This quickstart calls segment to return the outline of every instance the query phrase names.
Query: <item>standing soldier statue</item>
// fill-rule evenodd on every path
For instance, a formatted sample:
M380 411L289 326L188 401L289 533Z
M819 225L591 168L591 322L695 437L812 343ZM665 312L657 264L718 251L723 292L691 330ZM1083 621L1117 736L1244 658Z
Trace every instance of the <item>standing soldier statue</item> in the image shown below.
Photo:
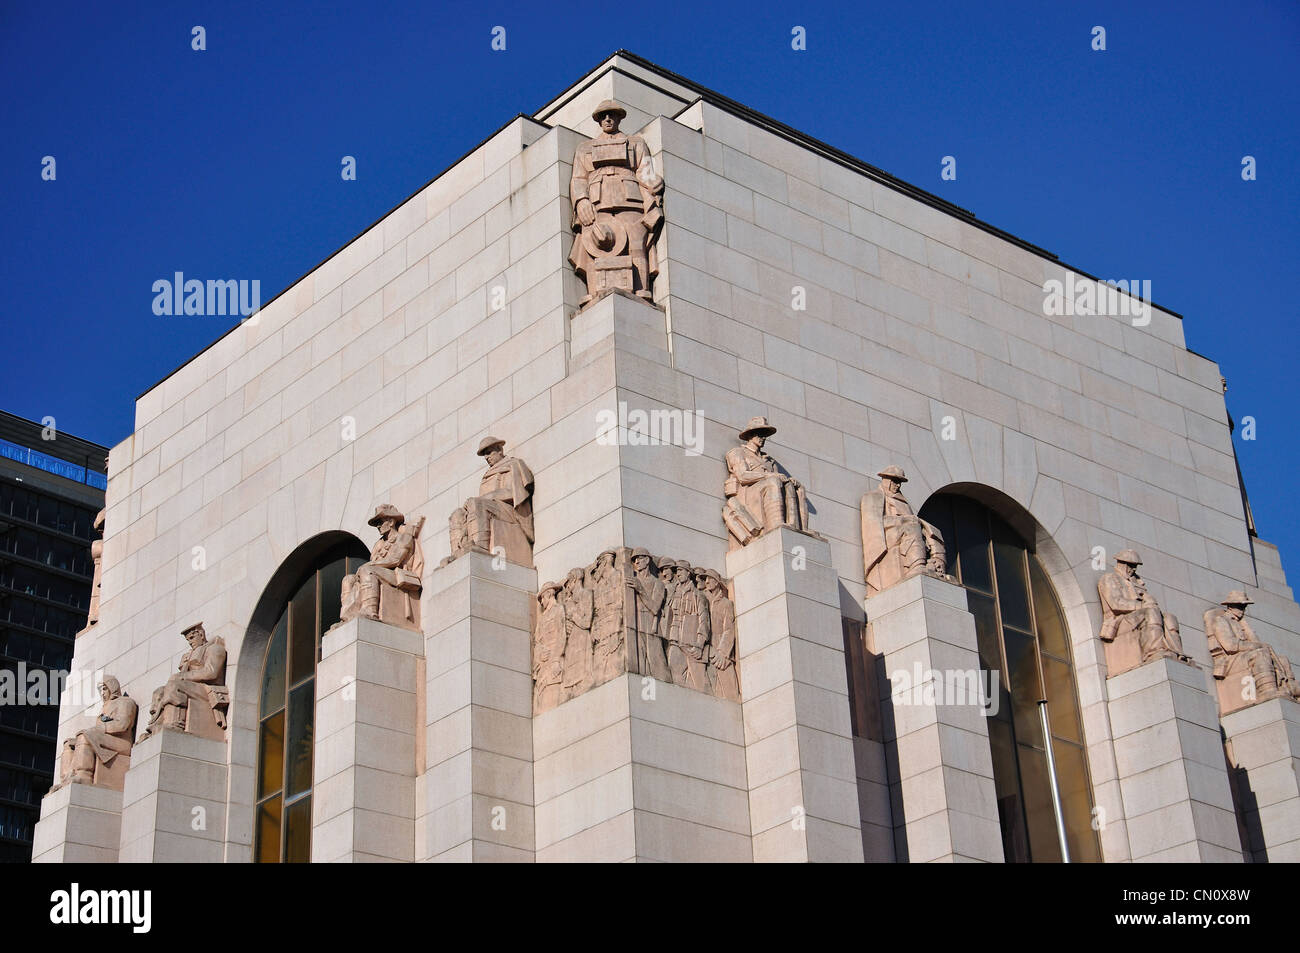
M644 138L618 131L627 110L609 99L597 106L592 115L603 130L600 135L579 145L574 155L570 190L575 236L569 259L578 275L585 279L588 293L580 302L580 310L606 294L621 290L650 301L651 284L658 270L655 244L663 223L662 198L665 183L656 173Z

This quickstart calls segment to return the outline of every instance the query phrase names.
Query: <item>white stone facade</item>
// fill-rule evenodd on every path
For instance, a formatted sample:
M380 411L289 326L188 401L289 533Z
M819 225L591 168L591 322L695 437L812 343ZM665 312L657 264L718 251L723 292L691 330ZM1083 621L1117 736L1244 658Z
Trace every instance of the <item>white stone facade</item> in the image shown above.
M355 804L339 814L395 811L390 826L331 855L396 859L860 859L832 833L889 824L889 780L855 774L844 676L807 661L827 683L799 697L805 678L741 663L743 707L705 697L678 699L672 717L638 704L638 678L619 679L532 721L517 649L476 634L464 644L485 646L462 699L446 701L455 658L434 658L444 586L433 580L448 549L445 516L479 487L478 440L492 432L535 472L536 580L559 579L609 546L639 546L729 574L722 506L723 457L750 416L765 414L778 429L768 449L809 491L813 528L824 536L830 591L845 618L863 620L865 595L858 502L887 463L906 468L913 505L956 483L993 488L1033 517L1034 542L1066 613L1095 802L1109 820L1099 833L1106 862L1141 859L1129 821L1150 827L1122 779L1102 648L1094 550L1139 549L1150 588L1183 622L1182 637L1212 693L1201 613L1233 588L1252 592L1255 631L1284 655L1300 660L1300 615L1274 547L1248 537L1217 365L1185 348L1181 318L1155 307L1145 327L1120 317L1045 316L1043 282L1066 277L1067 267L629 57L616 54L533 118L518 117L331 258L137 400L135 433L111 451L100 624L77 641L75 669L112 673L141 705L175 668L182 627L198 620L229 646L230 721L227 799L216 859L251 860L256 705L266 635L250 632L251 614L280 564L313 536L344 531L372 543L366 520L381 501L425 518L424 673L400 687L427 745L400 774L411 789L389 809ZM615 296L572 318L585 289L570 267L569 163L577 144L595 131L590 108L607 97L628 107L624 128L644 135L667 187L655 310ZM597 441L597 411L627 406L700 411L704 453ZM829 805L788 852L765 852L759 816L790 812L755 798L757 764L771 781L794 776L805 800ZM795 746L773 750L746 685L778 694L792 681ZM531 843L495 839L474 813L499 795L528 815ZM435 713L500 736L500 744L438 740ZM440 836L430 826L454 813L466 836ZM493 311L493 288L504 287L505 307ZM64 732L83 712L64 706ZM987 823L987 803L965 811Z

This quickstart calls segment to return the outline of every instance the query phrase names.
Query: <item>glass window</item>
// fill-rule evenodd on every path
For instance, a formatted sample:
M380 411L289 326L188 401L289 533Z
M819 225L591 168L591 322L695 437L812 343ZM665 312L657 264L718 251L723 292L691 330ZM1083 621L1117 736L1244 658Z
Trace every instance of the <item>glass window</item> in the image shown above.
M348 556L349 546L331 549L293 585L269 637L262 672L259 712L257 803L253 856L257 862L309 862L311 853L311 817L316 668L323 633L338 620L341 582L346 572L353 572L364 560Z
M969 608L974 615L981 666L999 682L999 710L988 724L1005 859L1009 862L1049 862L1062 860L1039 702L1046 699L1056 780L1071 861L1099 862L1100 844L1092 825L1093 803L1068 636L1061 605L1036 555L1004 520L976 501L952 494L937 494L923 506L920 515L944 531L950 570L968 590Z

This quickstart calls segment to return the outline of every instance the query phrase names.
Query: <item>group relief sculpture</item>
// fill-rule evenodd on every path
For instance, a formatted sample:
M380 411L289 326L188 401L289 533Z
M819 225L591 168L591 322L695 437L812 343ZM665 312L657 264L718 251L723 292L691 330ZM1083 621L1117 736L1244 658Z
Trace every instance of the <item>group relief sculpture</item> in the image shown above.
M540 713L626 672L637 673L734 701L741 700L736 664L736 615L726 582L715 570L693 567L684 561L652 556L644 549L617 548L603 551L590 566L570 571L563 583L549 582L540 588L533 643L534 711Z

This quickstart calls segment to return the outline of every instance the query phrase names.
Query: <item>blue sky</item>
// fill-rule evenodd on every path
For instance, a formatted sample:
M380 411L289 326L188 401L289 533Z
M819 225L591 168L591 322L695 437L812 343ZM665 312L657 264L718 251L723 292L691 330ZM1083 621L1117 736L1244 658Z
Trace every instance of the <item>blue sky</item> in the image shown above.
M286 287L517 113L532 112L615 49L626 48L938 194L1096 276L1150 279L1155 302L1184 314L1187 345L1221 363L1234 417L1255 416L1258 438L1236 444L1260 531L1297 572L1300 537L1292 479L1300 464L1295 426L1300 185L1294 165L1300 153L1300 6L1293 2L789 4L630 2L624 14L594 14L607 4L120 4L8 3L0 8L0 222L5 342L0 407L29 418L55 417L61 429L111 446L130 434L135 397L227 330L227 318L154 316L152 281L172 275L259 278L264 302ZM957 181L939 180L943 155L958 157ZM338 175L343 154L357 157L357 181ZM56 157L57 180L41 181L41 158ZM1257 157L1257 181L1240 178L1245 154ZM794 25L807 28L806 52L789 46ZM207 50L191 50L191 27L206 28ZM506 51L489 48L496 25L506 27ZM1091 50L1091 29L1107 30L1106 51Z

